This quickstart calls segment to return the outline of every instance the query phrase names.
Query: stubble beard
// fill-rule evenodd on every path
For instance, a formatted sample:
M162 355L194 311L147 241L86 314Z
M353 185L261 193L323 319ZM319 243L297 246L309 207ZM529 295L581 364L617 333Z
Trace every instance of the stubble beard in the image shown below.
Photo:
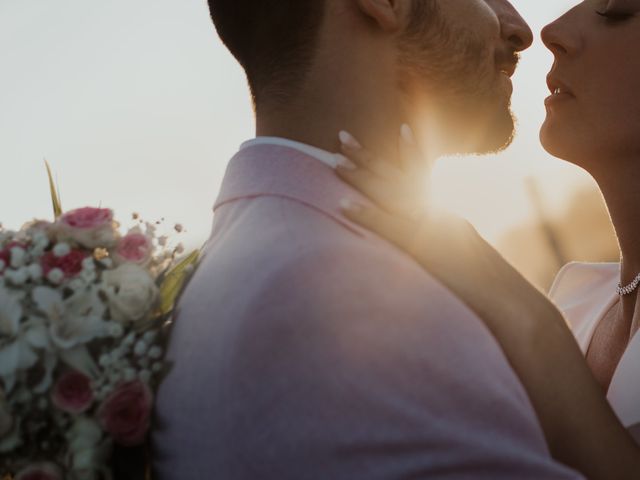
M508 94L500 88L500 74L496 71L491 50L487 43L475 37L470 30L454 31L439 13L437 3L430 0L416 1L419 6L414 13L412 22L399 39L399 71L400 87L410 103L421 93L428 101L432 120L440 123L439 128L447 138L439 140L451 154L483 154L501 151L511 144L515 131L515 123Z

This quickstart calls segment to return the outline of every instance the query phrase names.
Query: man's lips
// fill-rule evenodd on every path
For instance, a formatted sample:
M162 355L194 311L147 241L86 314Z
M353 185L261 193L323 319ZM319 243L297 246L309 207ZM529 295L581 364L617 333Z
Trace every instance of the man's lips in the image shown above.
M499 68L500 73L502 73L509 77L512 77L515 73L517 67L517 63L510 63L506 64L502 64Z

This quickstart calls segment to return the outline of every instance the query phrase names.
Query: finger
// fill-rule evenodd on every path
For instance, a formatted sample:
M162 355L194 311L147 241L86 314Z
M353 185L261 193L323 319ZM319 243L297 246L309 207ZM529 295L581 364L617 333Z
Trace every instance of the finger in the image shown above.
M368 169L379 177L389 182L400 184L404 181L405 177L401 169L388 161L377 158L368 164Z
M425 154L418 144L412 129L405 123L401 128L399 146L400 156L402 160L404 174L408 177L410 185L416 195L422 198L421 204L428 207L431 203L431 177L433 164L426 153Z
M355 137L345 130L339 132L339 138L341 145L341 151L346 156L354 163L359 166L364 168L369 163L373 160L374 157L372 153L365 149Z
M404 172L411 172L415 171L420 159L421 155L416 143L413 131L409 125L405 123L400 128L399 146L400 160L400 166Z
M364 148L361 144L353 135L344 130L339 133L339 137L341 144L342 153L358 167L368 169L377 175L392 180L397 180L401 172L400 170L389 162L376 157L373 153Z
M412 128L407 124L403 124L401 128L400 139L400 148L399 146L402 167L405 172L426 175L430 173L434 161L419 146Z
M353 169L346 167L338 166L335 173L343 180L375 203L381 206L385 205L387 198L388 183L367 169Z
M361 205L349 200L343 200L341 203L343 213L348 219L377 234L404 249L407 248L407 240L413 237L413 226L408 222L400 218L390 214L378 208Z

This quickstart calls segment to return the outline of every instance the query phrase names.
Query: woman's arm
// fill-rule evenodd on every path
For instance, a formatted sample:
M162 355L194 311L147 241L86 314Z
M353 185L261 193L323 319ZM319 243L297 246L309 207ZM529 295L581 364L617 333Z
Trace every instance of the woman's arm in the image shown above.
M344 214L352 220L390 240L415 258L418 263L443 282L483 319L501 345L509 361L525 387L537 413L554 458L582 472L588 479L640 479L640 449L612 411L601 388L592 375L574 338L557 308L508 263L467 222L452 216L429 210L421 200L423 195L415 188L426 169L410 137L405 134L402 140L404 158L393 164L378 159L354 142L343 145L343 151L356 165L355 169L339 168L338 175L373 200L372 206L345 204Z

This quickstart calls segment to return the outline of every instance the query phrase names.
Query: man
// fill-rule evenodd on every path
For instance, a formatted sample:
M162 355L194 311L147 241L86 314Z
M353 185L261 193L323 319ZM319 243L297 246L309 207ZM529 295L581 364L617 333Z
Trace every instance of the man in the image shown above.
M287 480L512 479L576 479L580 477L552 460L528 397L491 334L469 309L400 251L347 221L340 213L341 199L366 200L338 179L331 168L345 159L331 152L339 149L338 131L349 130L389 159L396 154L400 125L407 121L417 132L438 133L437 153L495 151L508 143L513 133L510 80L519 53L533 42L530 30L507 0L210 0L212 17L221 37L246 71L256 110L257 138L245 144L230 163L215 210L215 223L200 265L182 299L170 349L174 367L158 395L158 428L154 435L157 476L161 479Z

